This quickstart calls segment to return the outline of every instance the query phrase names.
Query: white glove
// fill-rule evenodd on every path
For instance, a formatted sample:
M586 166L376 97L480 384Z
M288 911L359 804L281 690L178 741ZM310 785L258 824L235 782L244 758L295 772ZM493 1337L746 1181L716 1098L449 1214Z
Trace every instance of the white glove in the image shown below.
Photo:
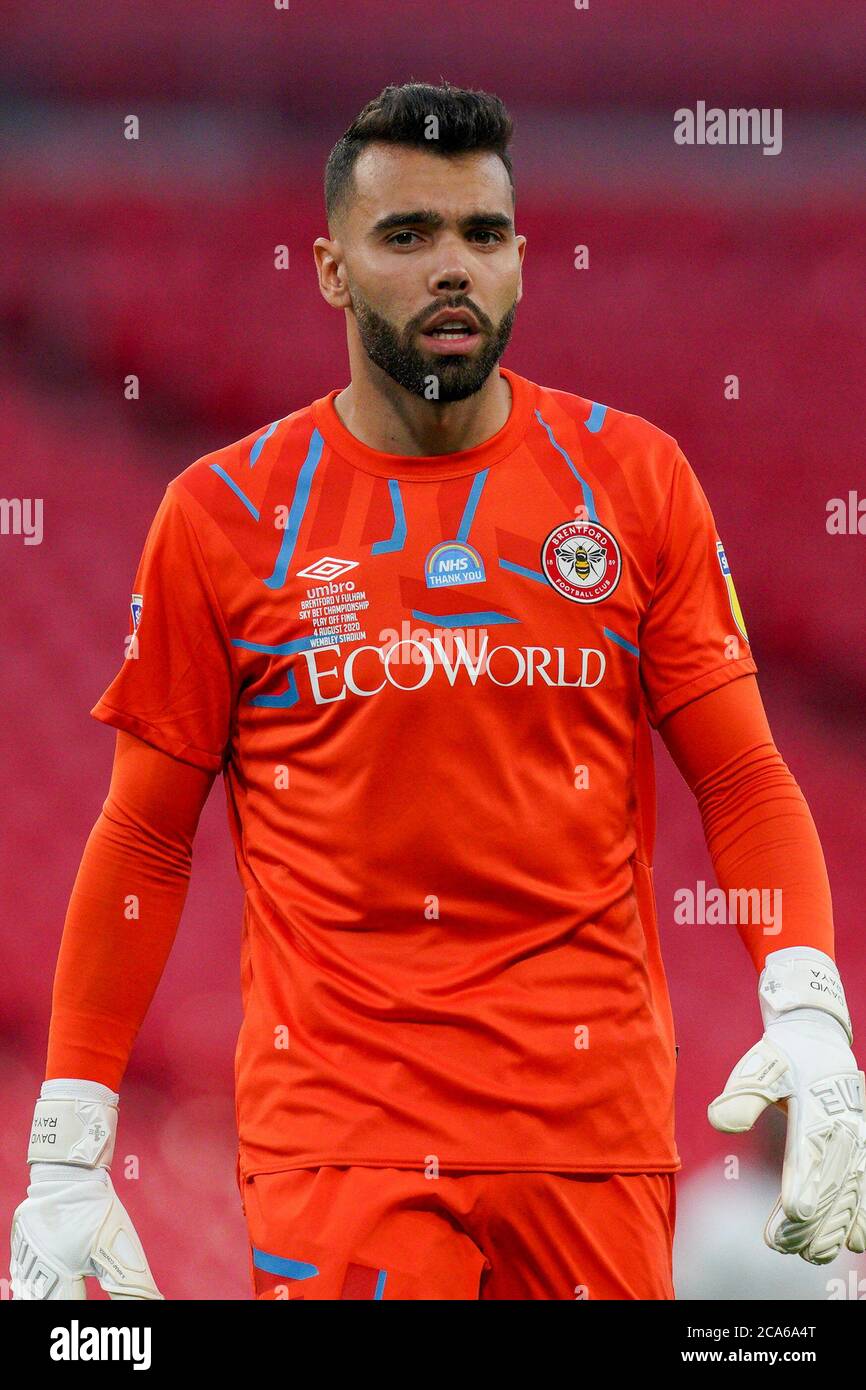
M852 1029L839 974L831 957L813 948L795 947L769 953L759 980L759 995L765 1031L762 1039L734 1066L723 1091L708 1107L709 1121L719 1130L735 1134L749 1130L768 1104L775 1103L788 1115L781 1194L763 1230L766 1244L781 1253L796 1253L812 1264L830 1263L845 1245L856 1254L866 1252L866 1121L863 1108L866 1080L851 1051Z
M119 1096L99 1083L74 1080L45 1081L35 1112L28 1157L32 1174L27 1197L13 1213L10 1270L14 1300L86 1300L85 1276L95 1276L112 1299L162 1299L154 1281L137 1233L114 1188L108 1171L113 1153Z

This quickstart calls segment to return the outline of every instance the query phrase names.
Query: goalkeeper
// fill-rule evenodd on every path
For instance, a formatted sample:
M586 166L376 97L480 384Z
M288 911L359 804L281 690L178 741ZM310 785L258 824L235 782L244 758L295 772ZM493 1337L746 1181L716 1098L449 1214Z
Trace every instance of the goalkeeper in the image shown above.
M199 812L221 772L244 902L241 974L243 1021L236 1050L237 1182L248 1228L250 1283L257 1299L671 1299L675 1209L675 1030L661 954L652 877L655 810L651 728L657 729L695 796L720 887L782 896L784 922L735 921L756 973L762 1030L709 1107L714 1126L739 1134L773 1104L788 1118L780 1197L764 1232L773 1250L819 1264L865 1246L863 1083L836 958L829 883L813 820L767 726L748 637L710 505L678 442L649 421L500 367L520 299L526 238L517 233L508 112L490 93L411 83L373 98L333 149L324 175L328 232L313 244L321 296L346 322L350 383L196 461L168 484L136 574L131 610L135 649L92 712L118 732L110 792L88 842L67 912L54 985L46 1070L29 1140L30 1186L13 1219L12 1274L16 1298L80 1299L90 1273L117 1299L161 1296L112 1174L121 1082L180 922ZM707 947L703 989L720 989Z

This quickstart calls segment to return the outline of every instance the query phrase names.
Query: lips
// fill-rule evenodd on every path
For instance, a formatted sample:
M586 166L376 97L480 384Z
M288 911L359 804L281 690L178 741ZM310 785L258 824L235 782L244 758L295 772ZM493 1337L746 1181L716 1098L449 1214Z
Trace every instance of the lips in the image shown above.
M454 310L443 310L438 313L430 320L422 331L426 333L430 333L443 326L452 324L465 326L470 333L477 333L480 327L474 315L468 309L456 309Z

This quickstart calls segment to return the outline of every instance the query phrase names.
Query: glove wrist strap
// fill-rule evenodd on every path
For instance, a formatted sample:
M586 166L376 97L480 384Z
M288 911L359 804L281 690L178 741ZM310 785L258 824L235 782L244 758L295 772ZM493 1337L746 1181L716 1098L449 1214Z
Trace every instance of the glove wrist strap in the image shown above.
M91 1168L101 1167L110 1168L114 1150L118 1113L117 1107L101 1101L66 1098L40 1098L36 1103L27 1156L27 1163L40 1162L69 1163Z
M808 956L799 956L793 953L774 959L775 952L768 956L759 981L759 997L762 1016L765 1027L790 1011L805 1008L818 1009L829 1014L838 1021L845 1031L850 1045L853 1041L852 1026L839 971L827 956L824 962Z

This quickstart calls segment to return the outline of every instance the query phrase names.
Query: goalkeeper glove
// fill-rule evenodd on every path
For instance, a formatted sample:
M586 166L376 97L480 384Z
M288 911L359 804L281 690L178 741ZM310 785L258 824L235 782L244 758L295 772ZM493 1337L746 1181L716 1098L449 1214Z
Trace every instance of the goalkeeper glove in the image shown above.
M95 1276L112 1299L161 1299L133 1224L114 1190L109 1172L114 1147L119 1096L108 1088L94 1082L64 1079L45 1082L36 1105L28 1155L32 1175L27 1196L13 1213L10 1270L14 1300L86 1300L85 1276Z
M810 947L790 947L768 954L759 982L759 999L765 1031L762 1039L735 1065L721 1094L707 1108L712 1126L729 1134L748 1131L769 1104L778 1104L788 1117L780 1196L763 1231L767 1246L782 1253L796 1253L812 1264L830 1263L845 1245L856 1254L866 1251L866 1121L863 1116L866 1081L849 1047L854 1038L839 972L829 955Z

